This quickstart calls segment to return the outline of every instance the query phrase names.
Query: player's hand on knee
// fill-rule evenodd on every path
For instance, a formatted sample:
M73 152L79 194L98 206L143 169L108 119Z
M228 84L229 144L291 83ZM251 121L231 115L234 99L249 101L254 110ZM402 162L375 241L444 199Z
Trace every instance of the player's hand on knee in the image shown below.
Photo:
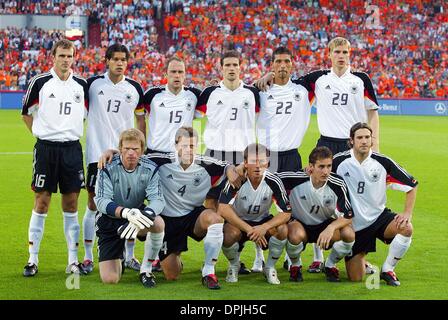
M121 239L125 239L127 240L136 238L138 233L140 230L140 228L138 226L131 222L128 222L126 226L123 226L118 229L118 233L119 233Z
M133 208L132 209L124 208L121 213L121 217L136 225L139 229L150 228L154 223L147 214L143 213L141 210Z

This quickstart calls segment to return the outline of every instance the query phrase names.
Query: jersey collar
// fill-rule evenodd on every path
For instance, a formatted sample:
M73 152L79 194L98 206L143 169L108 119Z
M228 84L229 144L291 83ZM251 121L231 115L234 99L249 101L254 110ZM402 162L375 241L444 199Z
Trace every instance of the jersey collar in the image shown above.
M184 90L184 86L182 86L182 88L177 95L170 91L167 84L165 86L165 92L170 95L176 97L180 96L183 92Z
M279 85L274 83L272 86L273 87L285 88L291 85L292 83L291 79L290 77L287 83L283 85Z
M357 164L361 165L361 166L368 162L368 161L371 157L373 151L372 150L372 149L369 150L369 154L367 158L361 163L359 163L354 154L353 149L354 148L350 149L350 154L351 156Z
M123 76L122 80L120 80L120 81L116 83L112 82L112 81L109 76L109 74L107 71L104 75L105 78L110 84L115 85L119 85L125 81L126 81L125 78L126 80L126 76Z
M67 82L71 80L73 76L73 72L71 71L70 70L69 76L66 81L61 80L57 74L54 69L54 67L50 69L50 72L54 78L55 79L63 83Z
M243 88L244 84L245 83L241 80L240 79L240 83L239 87L238 87L234 90L233 91L226 87L224 84L223 79L219 84L220 87L225 90L232 92L234 92L242 88Z
M323 186L319 188L315 188L313 184L311 176L310 175L309 179L311 187L311 190L316 193L321 193L323 191L326 186L328 182L328 180L325 182Z
M331 70L331 74L336 77L338 78L342 78L345 77L350 74L351 70L351 68L349 65L347 69L344 73L344 75L343 73L341 77L340 77L334 72L334 68L332 66Z
M254 192L255 192L260 188L262 184L265 179L267 172L267 170L265 170L261 180L257 188L255 189L252 184L248 176L246 174L247 181Z

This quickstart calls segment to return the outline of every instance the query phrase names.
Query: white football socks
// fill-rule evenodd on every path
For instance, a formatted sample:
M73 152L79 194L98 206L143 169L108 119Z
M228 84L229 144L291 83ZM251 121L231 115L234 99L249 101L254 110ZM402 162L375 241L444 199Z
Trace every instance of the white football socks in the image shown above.
M218 223L208 226L207 233L204 239L204 243L205 261L202 271L202 275L203 277L209 274L215 274L215 265L217 261L222 244L223 240L223 223Z
M30 219L28 236L29 238L29 252L30 256L28 262L38 265L38 257L40 246L44 231L45 219L47 217L47 213L43 214L40 214L32 210L32 214Z
M88 260L93 261L93 248L95 240L95 216L97 211L93 211L86 207L86 209L83 220L83 233L85 253L84 260Z
M271 236L269 240L269 246L268 244L269 249L268 256L266 263L266 268L274 268L276 263L280 257L286 244L287 240L288 239L280 240L273 236Z
M410 247L412 241L411 237L404 236L398 233L394 238L389 247L388 255L382 267L382 272L393 271L397 264L402 258Z
M64 228L64 232L66 239L68 250L68 264L78 263L78 248L79 242L80 226L78 220L78 212L70 213L72 212L63 212Z
M286 251L291 261L291 266L301 266L301 264L300 253L303 251L304 247L303 242L298 243L300 244L295 245L287 241L286 246Z

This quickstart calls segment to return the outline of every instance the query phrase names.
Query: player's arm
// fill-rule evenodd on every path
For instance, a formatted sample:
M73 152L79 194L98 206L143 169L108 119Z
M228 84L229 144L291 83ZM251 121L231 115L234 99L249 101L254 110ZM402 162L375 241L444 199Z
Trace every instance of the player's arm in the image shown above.
M379 152L379 144L380 140L379 133L379 124L378 103L373 85L370 78L367 73L361 72L354 72L353 74L360 78L363 82L364 90L364 105L367 112L368 119L368 123L372 129L372 139L373 145L372 147L373 151Z
M372 129L372 150L378 152L379 152L380 137L379 136L379 115L377 110L367 110L368 119L368 123Z
M119 153L119 151L115 149L109 149L105 151L104 151L100 158L99 160L98 158L98 166L97 164L98 169L104 169L107 163L111 163L112 159L114 155L115 154Z
M151 211L156 215L159 215L163 210L165 206L165 201L162 192L162 188L160 182L160 178L158 170L158 167L156 167L152 176L146 188L146 198L149 202L145 210L149 209Z
M261 91L265 91L270 87L273 82L275 75L276 74L272 71L271 71L267 73L263 76L263 77L257 80L252 84Z
M332 239L336 230L340 230L345 227L351 224L352 220L351 218L348 219L342 216L340 216L327 226L320 234L316 242L317 245L322 249L327 249L330 245Z
M236 188L240 187L244 177L241 173L242 173L241 168L237 169L234 165L232 165L225 161L221 161L210 157L204 156L198 156L199 164L203 167L212 178L212 187L219 185L223 180L225 176L232 186Z
M373 153L371 157L379 162L385 169L387 173L386 183L390 189L397 190L401 191L406 193L405 205L403 213L396 216L395 219L398 228L402 227L410 222L412 217L414 205L415 204L418 181L403 168L390 158L383 155L377 153Z
M107 168L104 168L99 170L96 184L95 188L96 192L95 194L94 201L97 207L99 212L115 217L121 218L121 212L124 208L113 201L114 197L114 192L112 180L110 173Z
M27 90L25 95L23 99L22 108L22 118L30 132L32 133L33 116L32 115L37 109L39 105L39 88L37 82L38 82L36 78L34 78L29 81Z
M248 233L252 228L252 227L240 218L235 212L233 208L230 204L220 203L219 202L218 209L218 213L224 220L237 228L242 231Z
M136 115L136 119L137 129L141 131L144 134L145 138L145 142L146 140L146 119L144 114L142 115Z
M137 83L133 84L135 87L139 97L139 100L135 109L134 113L135 113L137 128L139 130L143 133L145 137L145 142L146 140L146 125L145 108L146 110L145 102L144 93L142 88L140 84Z
M265 179L266 182L273 192L272 199L275 203L279 212L270 220L266 222L259 226L254 227L252 232L247 234L252 241L260 241L264 236L269 229L274 228L280 225L288 222L291 217L291 209L286 191L281 179L277 176L267 171Z
M398 229L403 228L407 226L411 221L414 207L416 199L417 187L418 186L416 186L406 193L404 208L403 213L401 214L396 215L394 219Z
M33 117L29 115L22 115L22 118L30 132L32 133L32 127L33 121Z
M236 213L233 208L232 204L236 195L237 190L231 185L229 181L227 181L222 191L221 192L219 197L218 214L229 223L236 227L242 231L246 232L250 231L252 227L241 219Z
M250 240L253 241L262 246L267 246L268 244L265 237L266 234L270 229L275 228L280 225L285 224L290 220L291 216L291 212L284 212L280 210L272 219L260 225L252 227L252 229L250 232L246 232Z

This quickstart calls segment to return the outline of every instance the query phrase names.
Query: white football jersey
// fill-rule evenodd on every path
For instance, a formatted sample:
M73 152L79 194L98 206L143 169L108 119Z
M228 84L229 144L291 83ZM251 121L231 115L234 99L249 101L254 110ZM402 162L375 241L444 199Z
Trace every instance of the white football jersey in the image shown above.
M269 211L273 201L275 202L278 210L278 212L287 212L291 211L287 194L281 179L274 174L266 170L262 180L257 189L254 189L249 179L244 182L239 189L232 187L228 181L220 194L219 203L229 204L233 206L236 213L242 220L258 222L262 220L270 215Z
M208 87L202 92L198 102L197 113L198 116L207 116L207 122L204 134L204 141L207 148L214 150L231 152L236 151L242 152L248 145L256 142L256 130L255 132L256 114L259 109L260 102L259 93L257 89L251 86L247 86L241 81L240 86L235 90L229 90L222 82L217 86Z
M361 230L371 225L379 217L386 207L386 187L388 186L393 189L407 192L416 186L418 182L395 162L391 159L381 154L370 151L370 155L361 163L357 162L352 149L347 151L336 154L333 160L333 170L345 180L349 190L354 211L353 227L355 231Z
M311 111L311 108L308 96L308 92L306 88L299 84L292 83L291 80L284 86L274 84L265 92L260 92L260 111L257 122L257 136L260 143L266 146L272 151L280 152L299 148L309 124Z
M147 147L150 149L163 152L175 152L175 134L178 129L183 126L187 126L191 127L200 91L196 88L184 87L177 95L173 94L166 85L165 87L154 87L149 89L145 92L144 99L146 108L149 115L149 129L147 137Z
M34 136L40 139L57 142L74 141L79 140L83 133L84 125L83 121L87 113L88 103L88 93L86 80L71 73L66 81L62 81L57 75L53 68L49 72L38 75L30 80L27 91L23 99L22 115L33 115L32 131Z
M134 115L144 115L143 96L143 91L140 85L135 81L126 77L119 82L115 84L110 80L108 73L102 75L93 77L88 79L89 91L89 108L87 129L86 136L86 163L88 164L97 162L104 151L108 149L117 149L121 132L134 127Z
M289 193L289 197L291 205L293 217L305 225L318 225L330 219L336 219L341 216L347 219L353 218L353 212L347 187L343 179L336 174L332 173L326 183L321 187L317 189L312 185L311 178L305 173L301 171L297 172L288 172L276 173L281 179Z
M319 131L321 135L333 138L344 139L348 139L351 127L358 122L367 122L367 110L378 110L378 104L376 97L370 78L366 73L360 72L352 72L350 66L340 78L334 73L333 69L329 70L321 70L312 72L298 79L298 82L303 84L310 92L317 111L317 116Z
M211 187L217 186L224 180L225 170L228 163L211 158L199 155L195 156L194 162L185 171L181 166L179 161L174 153L163 154L161 153L153 153L143 156L156 163L159 167L159 173L163 194L165 201L165 206L161 214L165 216L176 217L180 217L189 214L194 208L202 206Z

